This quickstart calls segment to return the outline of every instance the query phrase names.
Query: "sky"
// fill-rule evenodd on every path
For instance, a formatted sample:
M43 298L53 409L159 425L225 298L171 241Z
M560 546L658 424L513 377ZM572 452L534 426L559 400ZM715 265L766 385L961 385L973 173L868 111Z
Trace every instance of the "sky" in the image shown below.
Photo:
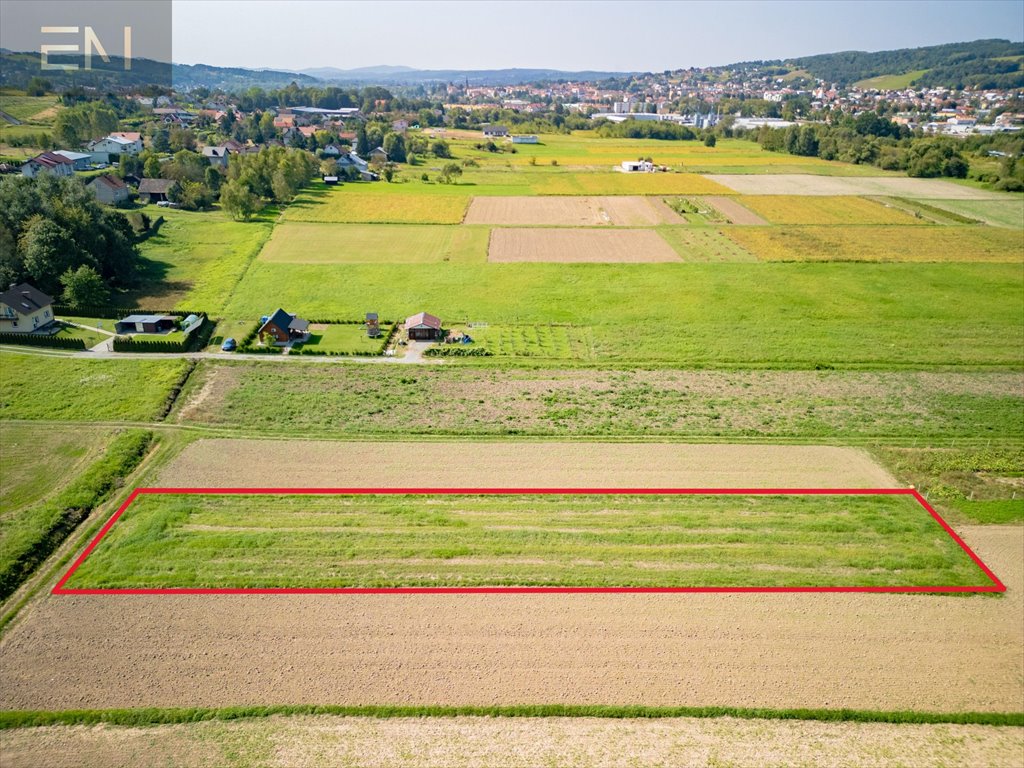
M352 68L385 64L427 69L493 69L519 67L571 70L648 71L729 64L738 61L785 58L847 50L883 50L991 38L1024 40L1024 3L1019 0L660 0L493 1L489 0L377 0L372 2L329 0L173 0L173 55L176 63L296 70L318 67Z

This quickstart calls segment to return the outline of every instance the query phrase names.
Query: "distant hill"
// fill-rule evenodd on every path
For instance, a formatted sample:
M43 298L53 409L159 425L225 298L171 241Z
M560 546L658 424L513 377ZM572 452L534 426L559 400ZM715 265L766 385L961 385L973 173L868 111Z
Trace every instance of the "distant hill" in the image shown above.
M910 86L963 88L969 86L979 88L1024 88L1024 43L1004 40L980 40L969 42L875 52L849 51L798 58L787 62L795 68L803 69L812 77L845 85L860 83L866 87L899 88Z
M243 68L220 67L202 64L192 65L174 64L171 70L175 89L188 89L201 86L213 89L222 89L226 91L239 91L254 87L267 89L282 88L294 82L301 86L310 86L319 82L316 77L301 73L271 70L255 70Z
M330 67L301 70L304 74L311 75L329 82L374 85L408 85L437 82L468 82L472 85L515 85L546 80L602 80L625 76L633 73L602 71L566 71L551 69L536 69L522 68L483 70L424 70L401 66L382 65L345 70Z

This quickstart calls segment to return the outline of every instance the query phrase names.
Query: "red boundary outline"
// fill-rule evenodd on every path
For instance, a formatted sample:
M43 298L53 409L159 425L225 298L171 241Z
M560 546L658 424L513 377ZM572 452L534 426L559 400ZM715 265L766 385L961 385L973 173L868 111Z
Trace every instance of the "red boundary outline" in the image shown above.
M607 489L581 488L174 488L142 487L134 489L53 588L51 593L64 595L127 594L142 595L165 594L459 594L470 593L509 594L532 593L835 593L847 592L892 593L918 592L929 593L1002 593L1007 588L915 488L856 489L820 489L623 488ZM105 588L77 589L64 586L136 498L143 494L250 495L333 495L628 495L907 495L915 498L992 582L986 585L906 586L696 587L437 587L343 588Z

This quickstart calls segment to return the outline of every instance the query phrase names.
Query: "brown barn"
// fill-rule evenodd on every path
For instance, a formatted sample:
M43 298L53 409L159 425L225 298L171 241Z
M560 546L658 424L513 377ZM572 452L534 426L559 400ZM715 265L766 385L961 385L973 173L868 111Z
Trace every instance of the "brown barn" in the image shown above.
M259 329L258 333L261 343L279 343L284 344L296 341L304 341L308 338L309 322L278 308Z
M412 316L407 319L404 326L410 340L423 340L432 341L442 338L442 320L425 312L421 312Z

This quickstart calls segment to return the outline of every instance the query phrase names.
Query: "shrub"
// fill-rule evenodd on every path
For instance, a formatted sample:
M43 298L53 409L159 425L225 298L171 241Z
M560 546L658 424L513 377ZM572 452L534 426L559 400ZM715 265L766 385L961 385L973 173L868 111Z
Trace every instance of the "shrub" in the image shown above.
M80 338L74 338L55 336L45 336L33 334L6 333L0 333L0 344L6 344L45 347L50 348L82 350L86 349L84 340Z

